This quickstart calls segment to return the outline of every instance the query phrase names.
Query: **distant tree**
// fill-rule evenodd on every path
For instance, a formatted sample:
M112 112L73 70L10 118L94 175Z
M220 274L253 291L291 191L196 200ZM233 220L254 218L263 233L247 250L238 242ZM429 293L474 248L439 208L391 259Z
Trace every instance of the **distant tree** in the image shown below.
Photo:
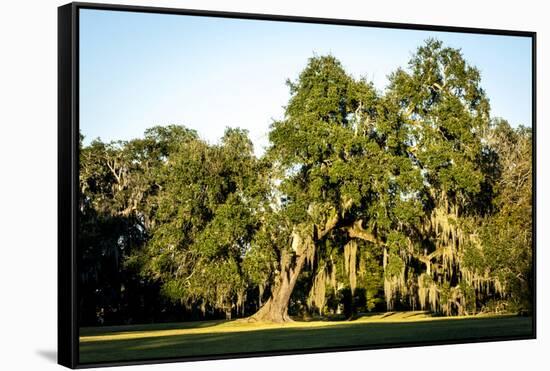
M533 277L532 266L532 191L532 134L529 128L521 127L514 129L504 120L497 118L488 132L487 141L497 157L496 163L498 176L495 182L496 197L492 200L496 212L484 217L470 220L475 238L467 247L464 257L464 264L468 273L472 277L473 285L483 297L482 310L489 311L532 312Z
M79 165L80 163L79 222L78 246L79 298L81 305L81 323L94 324L98 321L104 323L119 323L124 321L145 320L154 314L155 310L161 311L155 303L162 301L158 294L159 289L155 282L144 282L139 272L141 268L127 265L128 258L140 251L149 238L149 231L151 227L151 217L156 207L153 199L160 186L157 181L157 173L160 165L169 155L175 142L181 142L197 136L195 132L176 126L156 127L147 130L143 139L105 143L98 139L93 141L87 146L83 146L81 137ZM144 300L148 301L147 309L144 304Z

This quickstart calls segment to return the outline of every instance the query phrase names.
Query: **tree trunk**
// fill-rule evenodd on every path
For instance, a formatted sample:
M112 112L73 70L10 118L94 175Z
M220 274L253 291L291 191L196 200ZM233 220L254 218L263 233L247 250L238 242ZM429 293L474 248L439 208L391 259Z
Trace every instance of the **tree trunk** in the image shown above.
M313 243L303 243L299 237L295 236L293 246L298 243L295 241L300 241L299 246L295 249L296 255L288 251L283 253L281 257L281 271L277 279L269 299L255 314L247 319L251 322L274 322L279 323L293 321L288 314L288 308L291 295L301 271L305 264L308 255L313 247Z
M281 272L269 299L255 314L249 317L249 321L256 321L275 322L279 323L293 321L288 314L288 307L291 295L299 275L305 263L305 255L299 255L294 259L290 258L287 265Z
M247 320L251 322L260 321L281 323L284 322L291 322L292 320L288 314L289 301L297 280L307 260L312 262L314 257L315 249L315 241L322 238L337 225L338 219L338 213L334 211L327 220L323 228L313 226L311 234L304 239L300 235L296 230L293 232L292 245L291 249L295 254L289 251L284 251L281 255L281 270L268 300L254 315L250 316Z

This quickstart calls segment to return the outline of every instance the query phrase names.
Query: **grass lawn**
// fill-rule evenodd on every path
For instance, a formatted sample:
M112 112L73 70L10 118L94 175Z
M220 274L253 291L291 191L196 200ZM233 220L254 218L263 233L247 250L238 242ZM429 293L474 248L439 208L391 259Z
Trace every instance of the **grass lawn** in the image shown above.
M86 328L80 328L80 363L151 359L192 356L215 355L233 353L309 349L344 346L362 346L404 343L458 340L516 336L527 336L532 334L532 317L500 316L450 317L432 317L422 312L392 312L365 316L352 321L321 321L295 322L281 325L266 323L248 323L241 321L211 321Z

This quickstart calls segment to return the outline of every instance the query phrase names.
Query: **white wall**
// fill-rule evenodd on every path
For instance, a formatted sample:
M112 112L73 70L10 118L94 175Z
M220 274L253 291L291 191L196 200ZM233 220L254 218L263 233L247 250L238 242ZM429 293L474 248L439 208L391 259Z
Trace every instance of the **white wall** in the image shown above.
M64 2L51 0L19 1L3 1L0 13L0 338L0 368L7 370L55 370L56 330L56 162L57 6ZM157 370L278 370L285 369L332 370L345 367L364 370L389 369L424 370L428 368L443 368L447 371L488 369L511 370L542 369L550 348L547 314L548 298L541 288L548 287L550 262L545 249L549 240L548 213L550 203L544 189L550 189L550 177L545 169L550 159L550 148L543 139L550 138L550 131L544 124L548 116L544 103L548 100L549 78L544 68L550 61L550 34L544 1L498 1L462 0L454 2L409 0L358 1L238 0L148 1L119 1L130 4L323 17L460 26L528 30L538 31L538 143L538 314L538 339L534 341L507 342L294 356L262 358L148 366ZM136 365L125 369L139 369Z

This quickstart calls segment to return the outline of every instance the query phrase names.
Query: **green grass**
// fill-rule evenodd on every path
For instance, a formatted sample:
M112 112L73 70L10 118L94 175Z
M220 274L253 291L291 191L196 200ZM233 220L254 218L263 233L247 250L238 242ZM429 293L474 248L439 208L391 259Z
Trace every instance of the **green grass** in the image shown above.
M511 316L434 317L422 312L401 312L364 316L353 321L323 321L295 322L281 325L266 323L249 323L241 321L211 321L142 325L84 328L80 330L80 363L136 360L194 356L217 355L233 353L295 350L347 346L368 346L401 343L411 343L462 340L499 337L528 336L532 334L532 318Z

